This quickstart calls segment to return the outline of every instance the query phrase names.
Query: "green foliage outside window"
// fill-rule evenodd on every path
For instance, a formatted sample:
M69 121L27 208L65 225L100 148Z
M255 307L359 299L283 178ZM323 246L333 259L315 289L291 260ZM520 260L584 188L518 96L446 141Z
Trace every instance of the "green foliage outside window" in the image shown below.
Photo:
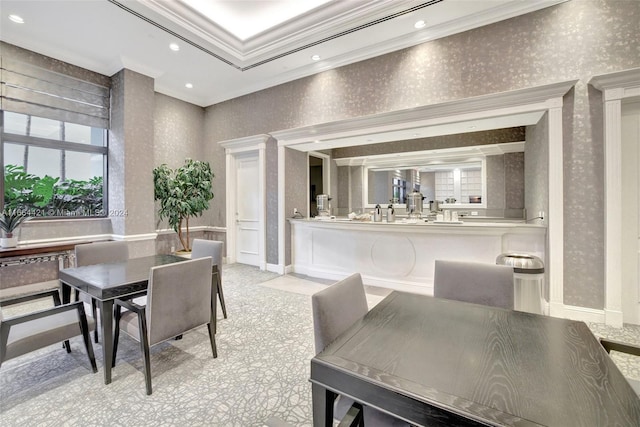
M4 211L17 211L24 216L31 217L103 216L105 214L103 203L103 177L94 177L88 181L68 179L64 181L47 175L40 177L26 172L23 166L6 165L4 169Z

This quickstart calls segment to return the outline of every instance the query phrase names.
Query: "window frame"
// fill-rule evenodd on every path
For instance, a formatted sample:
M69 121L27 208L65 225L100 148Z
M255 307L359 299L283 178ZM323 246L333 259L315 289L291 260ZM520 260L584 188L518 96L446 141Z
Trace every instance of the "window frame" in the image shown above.
M62 219L79 219L102 218L108 217L108 162L109 130L103 127L105 146L100 146L45 138L11 133L6 133L4 130L5 113L8 110L0 110L0 166L0 192L3 196L0 200L0 212L4 211L4 187L5 180L4 171L4 151L5 143L23 145L25 146L86 153L93 154L101 154L103 158L103 215L56 216L37 216L32 218L32 220ZM41 117L28 114L18 113L33 117ZM71 123L61 120L56 120L62 123Z

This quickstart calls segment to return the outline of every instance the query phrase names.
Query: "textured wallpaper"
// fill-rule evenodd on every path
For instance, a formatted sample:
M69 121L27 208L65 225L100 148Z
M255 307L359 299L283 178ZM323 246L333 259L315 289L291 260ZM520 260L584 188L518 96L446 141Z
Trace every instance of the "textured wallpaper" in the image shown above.
M571 212L571 220L565 222L564 303L597 308L603 308L604 233L602 205L603 195L603 161L601 120L593 115L587 82L591 76L640 66L640 1L574 0L519 17L315 75L212 106L210 118L215 124L215 131L205 137L210 142L407 108L574 79L580 79L565 112L565 212ZM584 203L584 193L593 195L591 203Z
M267 165L266 170L266 217L266 263L278 265L278 151L277 146L272 139L267 141L267 146L265 152L265 161Z
M524 153L521 152L517 153L508 153L504 155L505 167L505 209L523 209L524 207L525 188L524 177Z
M307 176L308 172L307 161L307 153L287 148L285 150L285 168L287 172L285 179L285 217L292 216L294 208L297 208L300 213L305 217L309 214L308 209L309 203L307 199ZM291 264L291 255L290 251L291 243L291 228L288 222L285 225L285 245L286 259L285 265Z
M152 170L154 147L154 86L153 79L129 70L122 70L114 76L112 91L112 117L109 138L109 208L115 234L126 235L149 233L155 231Z
M162 164L166 164L173 169L184 165L185 159L190 158L196 160L206 160L204 155L205 149L203 142L204 138L204 123L205 113L203 108L156 92L155 97L153 136L154 141L153 160L146 167L151 169ZM207 225L211 223L205 212L203 216L190 219L190 226ZM158 224L157 201L154 208L154 228L166 229L170 227L166 220ZM214 182L218 179L224 180L224 176L220 178L220 174L224 175L223 171L212 168L214 175ZM219 193L214 192L214 197L210 202L210 206L219 203Z
M505 162L503 154L498 156L487 156L486 160L487 190L487 209L496 209L501 210L505 209Z

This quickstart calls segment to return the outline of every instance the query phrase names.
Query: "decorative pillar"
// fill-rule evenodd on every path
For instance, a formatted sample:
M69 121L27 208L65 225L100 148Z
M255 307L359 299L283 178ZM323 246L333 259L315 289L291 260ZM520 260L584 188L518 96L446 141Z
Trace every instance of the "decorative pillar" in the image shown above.
M154 79L124 68L112 77L111 124L109 138L109 163L108 167L109 215L112 222L114 238L133 242L130 246L131 257L155 254L155 223L153 191L154 107Z

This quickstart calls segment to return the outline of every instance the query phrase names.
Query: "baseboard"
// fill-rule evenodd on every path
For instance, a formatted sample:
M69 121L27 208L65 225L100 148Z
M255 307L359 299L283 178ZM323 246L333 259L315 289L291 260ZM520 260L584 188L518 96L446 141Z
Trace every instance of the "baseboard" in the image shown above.
M587 322L600 323L605 323L605 314L604 310L590 308L584 307L564 305L564 317L569 319Z
M281 275L285 274L285 268L283 265L277 264L273 264L267 263L266 265L266 269L267 271L276 273Z
M622 311L614 310L610 310L604 309L604 323L610 326L621 328L623 325L623 315Z

